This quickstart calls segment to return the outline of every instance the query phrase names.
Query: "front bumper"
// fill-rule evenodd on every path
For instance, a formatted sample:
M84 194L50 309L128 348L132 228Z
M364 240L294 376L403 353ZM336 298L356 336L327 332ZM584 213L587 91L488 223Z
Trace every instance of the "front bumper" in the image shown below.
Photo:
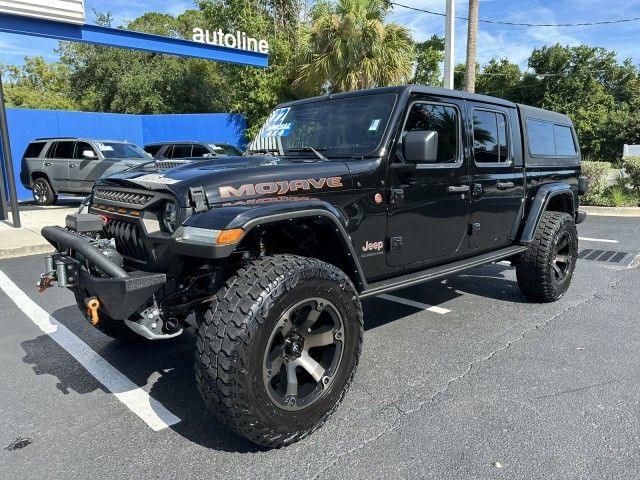
M81 291L85 298L94 296L98 298L103 309L113 320L125 320L138 311L154 293L158 291L166 282L166 275L162 273L152 273L135 270L126 270L112 261L93 245L91 238L59 227L44 227L41 235L58 250L47 260L48 264L46 275L52 275L52 280L57 280L60 285Z

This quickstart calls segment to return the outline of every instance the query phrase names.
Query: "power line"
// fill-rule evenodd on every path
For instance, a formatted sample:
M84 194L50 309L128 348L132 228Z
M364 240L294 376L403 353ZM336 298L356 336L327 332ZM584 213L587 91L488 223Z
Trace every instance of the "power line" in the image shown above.
M479 22L491 24L496 24L514 26L541 27L566 27L589 26L605 25L627 23L640 20L640 17L634 17L632 18L589 22L567 23L544 24L540 23L531 23L509 22L497 20L479 19ZM390 2L392 5L437 16L446 16L446 14L410 6L395 2ZM461 20L468 20L467 17L457 16L454 18Z

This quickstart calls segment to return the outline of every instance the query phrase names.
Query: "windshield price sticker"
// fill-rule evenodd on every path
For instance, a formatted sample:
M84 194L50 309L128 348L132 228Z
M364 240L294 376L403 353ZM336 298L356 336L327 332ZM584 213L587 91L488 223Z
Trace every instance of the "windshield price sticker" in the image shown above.
M106 145L102 143L97 143L97 145L100 151L113 151L113 147Z
M292 122L286 123L284 121L290 110L290 108L281 108L273 111L265 123L265 124L260 135L262 138L279 137L285 137L289 135L292 126Z

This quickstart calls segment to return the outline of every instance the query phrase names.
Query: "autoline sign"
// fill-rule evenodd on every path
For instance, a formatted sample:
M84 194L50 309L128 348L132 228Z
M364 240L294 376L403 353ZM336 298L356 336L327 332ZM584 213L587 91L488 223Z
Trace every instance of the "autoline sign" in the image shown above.
M237 31L234 33L226 33L221 29L209 31L211 30L195 27L193 30L193 35L192 40L199 43L222 46L257 52L265 54L269 53L269 46L267 40L260 40L247 36L245 32Z

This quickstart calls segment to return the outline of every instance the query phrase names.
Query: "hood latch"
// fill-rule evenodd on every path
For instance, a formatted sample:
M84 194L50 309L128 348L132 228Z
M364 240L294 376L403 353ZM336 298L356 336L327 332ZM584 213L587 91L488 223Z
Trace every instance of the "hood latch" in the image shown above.
M189 190L190 201L196 212L203 212L208 210L209 206L206 194L203 187L191 187Z

